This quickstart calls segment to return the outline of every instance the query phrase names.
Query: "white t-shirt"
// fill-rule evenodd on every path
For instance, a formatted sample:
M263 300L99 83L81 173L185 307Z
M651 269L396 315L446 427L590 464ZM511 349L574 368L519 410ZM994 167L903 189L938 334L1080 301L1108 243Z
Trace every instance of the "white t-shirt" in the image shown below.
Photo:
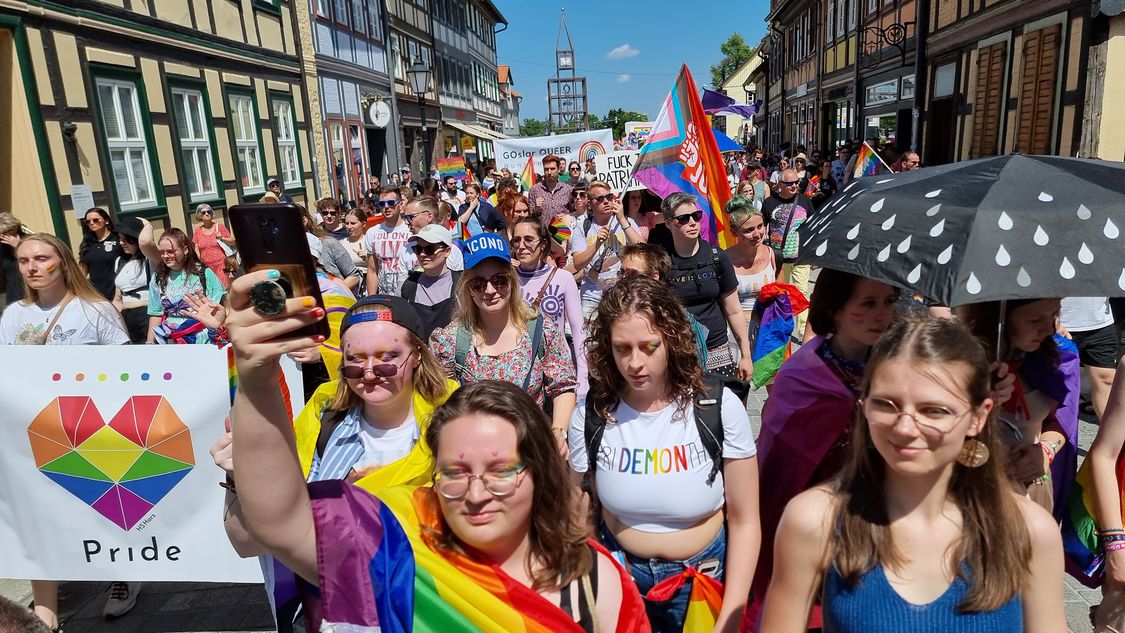
M113 305L106 301L91 303L75 298L68 303L46 339L46 345L114 345L129 343L129 338L119 315ZM25 305L22 301L8 306L0 317L0 344L7 345L39 344L58 307L44 309L35 304Z
M1104 297L1070 297L1061 299L1060 321L1067 330L1073 332L1085 332L1100 329L1114 324L1114 319L1108 298Z
M146 261L143 257L130 259L122 264L115 277L115 285L122 293L122 301L126 303L144 302L146 308L149 299L150 267L146 265Z
M712 469L712 462L698 434L693 407L689 404L682 418L677 414L677 404L671 404L658 412L640 413L621 401L615 413L616 423L606 424L598 449L596 485L600 500L606 509L626 526L645 532L666 533L688 528L722 508L725 502L725 490L721 468L712 485L705 483ZM728 389L724 389L721 413L724 432L723 459L751 458L757 453L745 405ZM568 430L569 462L574 472L587 473L589 465L585 442L585 402L574 409Z
M364 448L364 457L354 465L355 470L383 467L408 455L420 437L420 428L413 414L408 418L401 426L391 429L378 429L368 424L365 419L361 419L359 435Z
M586 300L597 301L601 299L603 288L616 279L621 266L620 254L626 242L625 231L616 218L611 216L608 223L613 229L608 239L597 250L594 256L584 269L579 287L581 297ZM589 230L584 233L582 229L586 226L586 218L578 219L577 226L572 233L570 253L582 253L594 241L601 226L591 220ZM633 219L629 217L628 222L630 227L639 232L639 227ZM600 271L594 280L594 267L600 263Z
M405 222L401 222L390 230L383 223L370 228L365 234L365 250L368 254L379 258L379 293L397 295L408 271L403 269L400 263L399 255L404 245L411 235L410 229Z

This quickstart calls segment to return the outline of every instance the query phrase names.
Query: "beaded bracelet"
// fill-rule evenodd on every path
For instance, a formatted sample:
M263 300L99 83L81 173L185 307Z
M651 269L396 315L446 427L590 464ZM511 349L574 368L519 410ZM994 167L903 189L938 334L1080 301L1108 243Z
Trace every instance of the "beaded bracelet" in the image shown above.
M1107 535L1102 535L1101 540L1103 543L1108 542L1125 541L1125 534L1109 534Z
M1125 550L1125 542L1116 542L1108 545L1104 546L1104 551L1108 553L1109 552Z

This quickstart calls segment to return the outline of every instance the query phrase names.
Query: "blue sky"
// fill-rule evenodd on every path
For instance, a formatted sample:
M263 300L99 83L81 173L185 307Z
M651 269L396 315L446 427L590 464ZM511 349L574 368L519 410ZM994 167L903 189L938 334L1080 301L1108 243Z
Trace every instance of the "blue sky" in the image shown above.
M555 74L555 53L561 7L565 9L574 47L578 75L586 75L590 112L602 117L613 107L645 113L654 120L681 64L687 63L699 88L710 83L709 67L720 60L719 45L731 34L738 31L752 45L763 37L768 4L765 0L714 5L704 3L664 0L623 2L619 0L570 0L559 3L536 0L493 0L511 26L497 36L498 63L511 65L516 90L522 94L521 117L547 118L546 81Z

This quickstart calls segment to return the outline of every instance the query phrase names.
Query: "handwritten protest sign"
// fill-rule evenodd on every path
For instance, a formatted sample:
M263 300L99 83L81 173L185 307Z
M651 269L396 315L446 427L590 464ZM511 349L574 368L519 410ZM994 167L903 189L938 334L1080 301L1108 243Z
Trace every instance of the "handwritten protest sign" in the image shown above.
M595 157L595 166L598 180L608 183L614 192L620 192L645 189L644 185L632 178L633 167L639 152L638 150L625 150L602 155Z

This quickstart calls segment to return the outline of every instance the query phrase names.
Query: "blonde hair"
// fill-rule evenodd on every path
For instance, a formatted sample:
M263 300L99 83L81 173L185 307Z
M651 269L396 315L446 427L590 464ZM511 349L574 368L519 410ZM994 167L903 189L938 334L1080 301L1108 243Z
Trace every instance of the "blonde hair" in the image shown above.
M36 233L24 237L16 248L17 256L19 249L32 242L39 242L47 245L53 249L60 261L64 283L68 291L80 300L90 303L104 302L108 300L98 292L82 271L70 248L56 236L43 233ZM22 302L23 305L31 305L39 302L39 292L24 281L25 297Z
M483 336L484 332L480 316L479 309L473 300L469 282L473 277L471 271L466 270L460 277L456 290L458 303L457 313L454 320L458 321L474 335ZM519 291L519 280L514 267L509 265L504 267L502 272L509 277L508 313L509 321L522 331L526 331L528 322L536 318L538 314L533 308L524 301Z

